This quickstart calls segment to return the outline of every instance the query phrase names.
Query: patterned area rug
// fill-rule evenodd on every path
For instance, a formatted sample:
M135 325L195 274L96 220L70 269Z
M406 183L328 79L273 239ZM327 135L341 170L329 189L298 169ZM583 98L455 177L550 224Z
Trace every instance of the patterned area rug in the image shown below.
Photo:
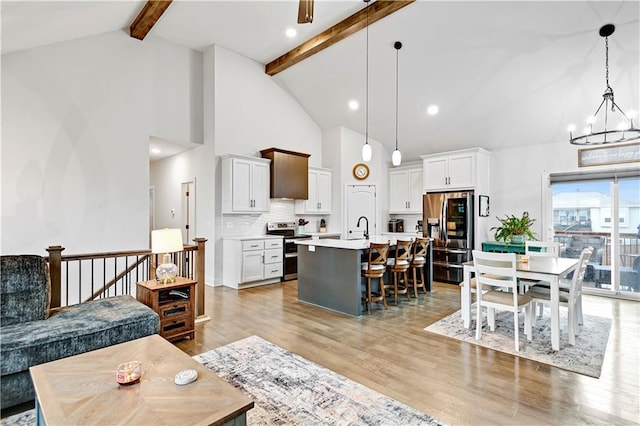
M254 400L255 405L247 414L247 424L252 425L442 425L443 423L430 416L374 391L334 372L283 349L257 336L253 336L193 357ZM1 420L2 426L35 426L34 409Z
M567 309L560 309L560 351L554 351L551 347L550 310L546 307L542 318L538 318L533 329L533 340L529 343L524 334L524 318L520 313L520 352L516 352L514 346L513 323L513 313L505 311L496 311L496 331L491 333L485 318L481 340L475 340L476 312L475 303L472 308L472 317L470 329L464 329L460 310L428 326L424 330L488 348L522 357L570 371L597 378L600 376L602 365L612 323L611 319L594 316L584 316L584 325L580 327L580 332L576 339L576 345L572 346L568 344L567 321Z
M372 390L334 372L294 354L256 336L252 336L194 357L225 380L232 384L254 400L256 406L248 412L248 424L255 425L438 425L442 423L430 416Z

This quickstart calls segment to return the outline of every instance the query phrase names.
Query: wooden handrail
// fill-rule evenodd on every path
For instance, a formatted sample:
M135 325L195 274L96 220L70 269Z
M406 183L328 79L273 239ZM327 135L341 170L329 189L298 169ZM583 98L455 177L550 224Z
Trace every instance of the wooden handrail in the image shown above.
M84 300L84 302L94 299L115 285L120 280L140 266L145 261L152 256L151 250L147 249L97 253L79 254L65 256L61 255L65 248L61 246L50 246L45 250L50 254L45 258L48 262L51 287L51 308L60 308L62 301L62 262L117 258L138 256L143 257L127 267L126 270L120 273L92 295L89 299ZM196 283L196 316L204 315L205 307L205 244L208 240L204 238L194 238L195 245L184 245L184 252L196 252L196 268L194 272ZM151 277L155 276L155 266L151 260L150 273Z

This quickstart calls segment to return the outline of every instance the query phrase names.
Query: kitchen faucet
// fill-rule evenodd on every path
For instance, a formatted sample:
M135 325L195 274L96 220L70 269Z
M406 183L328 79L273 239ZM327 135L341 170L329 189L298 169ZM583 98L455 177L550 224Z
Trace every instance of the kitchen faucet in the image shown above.
M366 222L366 227L364 233L364 235L365 239L369 239L369 227L368 218L364 216L362 216L358 218L356 227L360 227L360 223L361 219L364 219Z

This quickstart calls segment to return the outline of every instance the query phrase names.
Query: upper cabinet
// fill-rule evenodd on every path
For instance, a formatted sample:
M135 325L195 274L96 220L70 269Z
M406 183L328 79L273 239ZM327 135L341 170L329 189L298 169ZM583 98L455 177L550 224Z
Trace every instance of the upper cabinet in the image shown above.
M284 150L275 148L261 150L262 157L271 160L270 171L270 198L285 198L301 200L305 200L309 198L308 189L308 162L309 154L302 153Z
M389 198L390 202L389 211L390 214L418 214L422 212L423 176L423 172L421 167L408 167L404 168L397 168L389 171Z
M327 169L315 168L310 167L308 173L308 200L297 200L295 208L296 214L331 214L331 189L332 177L331 170Z
M480 148L456 151L445 153L420 156L423 160L423 186L425 191L446 191L458 189L472 189L478 186L484 186L484 178L488 179L488 174L489 152Z
M254 157L235 155L227 155L222 157L222 213L260 213L269 211L269 204L270 160Z

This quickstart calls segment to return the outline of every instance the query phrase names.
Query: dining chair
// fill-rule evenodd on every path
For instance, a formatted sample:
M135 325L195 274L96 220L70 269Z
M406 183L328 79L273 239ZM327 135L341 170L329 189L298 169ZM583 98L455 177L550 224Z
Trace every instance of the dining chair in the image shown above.
M393 290L395 305L398 305L398 294L405 294L410 302L408 275L407 272L410 265L409 259L411 254L411 248L414 240L404 240L398 239L395 246L394 257L387 259L387 269L391 276L392 284L384 286L385 290L388 288ZM400 276L404 277L401 284L400 282Z
M570 280L564 279L564 285L569 284L569 292L559 291L559 305L568 308L568 325L569 343L575 346L575 338L579 331L578 325L583 323L582 312L582 286L588 260L593 252L593 247L587 247L582 250L580 257L578 266ZM550 305L550 289L540 286L534 286L525 294L532 298L532 303ZM535 321L535 315L531 310L530 319L532 325Z
M427 254L430 242L428 238L417 237L413 244L410 259L410 268L412 271L412 279L414 292L414 296L418 298L418 287L422 288L425 293L427 293L426 285L425 284L424 269L426 262ZM417 273L419 269L420 275L420 281L417 280Z
M476 340L481 340L483 323L482 316L483 307L487 307L487 321L491 331L495 331L495 309L513 312L514 316L513 322L514 326L515 350L519 352L519 312L524 311L525 332L527 339L531 340L531 322L530 317L527 313L531 305L531 296L520 294L518 290L518 282L516 274L516 253L492 253L473 250L475 272L477 281L476 330ZM485 288L490 289L485 292Z
M529 241L525 241L525 255L531 257L551 257L555 258L559 257L560 246L558 242ZM519 288L521 293L525 293L531 287L537 285L545 286L547 289L550 285L549 281L528 279L520 279L520 284ZM542 316L543 305L539 304L539 316Z
M525 255L533 257L559 257L559 242L529 241L525 241Z
M371 303L376 302L382 302L386 310L387 306L384 287L384 275L386 271L386 267L390 244L388 243L375 243L371 242L369 246L368 262L363 262L361 268L361 276L367 279L366 284L366 288L363 294L363 299L367 305L367 312L371 314ZM378 291L372 290L372 279L378 279Z

